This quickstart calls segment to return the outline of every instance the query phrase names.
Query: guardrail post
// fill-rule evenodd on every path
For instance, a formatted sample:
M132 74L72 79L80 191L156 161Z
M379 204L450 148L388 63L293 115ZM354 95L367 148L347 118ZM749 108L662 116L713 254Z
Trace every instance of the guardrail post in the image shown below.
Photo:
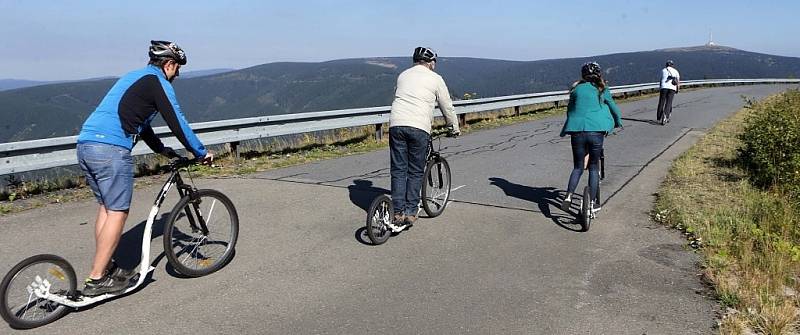
M520 106L514 106L514 110L515 116L519 117L521 115L520 110Z
M459 114L458 117L459 127L465 127L466 125L466 114Z
M239 164L239 159L240 157L238 147L240 143L239 141L229 142L231 153L234 159L234 164L237 165Z
M382 140L383 130L383 123L381 123L375 125L375 137L376 141L380 141Z

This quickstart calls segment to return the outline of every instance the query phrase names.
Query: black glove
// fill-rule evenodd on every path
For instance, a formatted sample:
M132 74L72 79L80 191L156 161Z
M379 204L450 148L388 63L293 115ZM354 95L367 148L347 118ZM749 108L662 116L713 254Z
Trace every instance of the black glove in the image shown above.
M447 125L447 137L457 137L460 135L460 131L455 131L453 125L449 125L448 127Z
M174 149L165 146L161 151L160 154L165 156L169 158L177 158L181 157Z

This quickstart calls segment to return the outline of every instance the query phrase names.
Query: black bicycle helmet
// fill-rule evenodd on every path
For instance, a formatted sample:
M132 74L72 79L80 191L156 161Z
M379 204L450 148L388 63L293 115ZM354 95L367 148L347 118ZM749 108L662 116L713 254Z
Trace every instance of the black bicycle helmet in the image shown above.
M601 71L601 68L599 64L595 62L588 62L582 65L581 72L582 76L585 77L591 75L600 75Z
M174 42L166 41L160 41L152 40L149 49L149 56L151 60L164 59L164 58L173 59L177 63L184 66L187 62L187 58L184 51L176 44Z
M666 62L666 66L672 66L674 65L674 61L672 60L667 60Z
M414 63L421 61L430 62L436 62L437 54L431 49L424 47L418 47L414 49L413 60Z

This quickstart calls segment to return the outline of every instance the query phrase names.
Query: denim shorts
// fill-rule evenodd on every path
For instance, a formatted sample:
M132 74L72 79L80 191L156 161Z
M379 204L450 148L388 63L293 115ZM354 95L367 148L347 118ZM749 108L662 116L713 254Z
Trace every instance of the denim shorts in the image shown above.
M93 192L99 204L104 205L107 210L120 211L129 211L133 189L133 173L134 169L133 160L129 149L114 145L94 142L83 142L77 144L77 156L79 164L85 175L87 183Z

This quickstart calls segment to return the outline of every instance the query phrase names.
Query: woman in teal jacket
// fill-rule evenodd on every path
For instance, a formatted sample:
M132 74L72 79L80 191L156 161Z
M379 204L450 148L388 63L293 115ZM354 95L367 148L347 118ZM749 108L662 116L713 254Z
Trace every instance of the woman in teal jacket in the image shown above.
M567 119L561 132L560 136L571 135L571 142L573 157L573 169L569 179L567 191L561 206L562 210L567 211L571 205L572 197L585 167L585 158L588 153L590 195L595 200L599 182L599 160L602 153L604 136L615 128L622 127L620 111L615 102L602 77L600 66L593 61L582 66L582 79L575 83L570 91L570 98L567 111ZM599 210L601 206L597 205L595 211Z

